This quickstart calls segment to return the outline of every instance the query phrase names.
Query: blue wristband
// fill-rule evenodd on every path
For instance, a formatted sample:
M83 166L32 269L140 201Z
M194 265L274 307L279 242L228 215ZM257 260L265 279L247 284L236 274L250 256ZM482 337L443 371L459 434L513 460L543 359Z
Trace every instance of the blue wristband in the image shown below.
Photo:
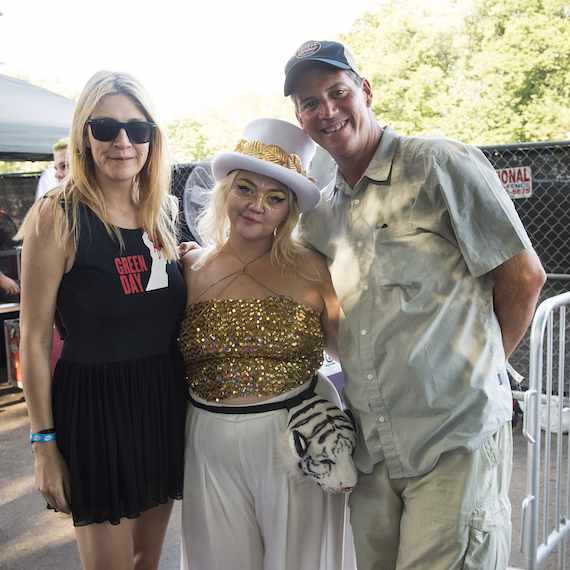
M56 435L55 431L51 431L51 433L34 433L30 432L30 439L31 443L38 442L47 442L52 441L56 439Z

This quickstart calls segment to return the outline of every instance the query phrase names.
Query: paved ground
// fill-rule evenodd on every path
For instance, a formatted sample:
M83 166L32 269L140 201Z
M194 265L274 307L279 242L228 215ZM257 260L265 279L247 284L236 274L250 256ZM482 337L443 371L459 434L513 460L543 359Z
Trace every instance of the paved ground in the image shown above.
M0 369L0 570L79 570L81 566L70 516L47 510L43 499L34 486L33 456L30 449L28 417L21 390L11 387L6 381L6 369ZM160 570L178 570L180 560L180 501L176 501L163 550Z
M40 495L35 489L33 471L33 458L28 441L29 428L26 408L21 391L8 385L5 379L7 370L0 368L0 570L76 570L81 568L72 525L68 517L48 511ZM514 470L511 486L511 499L513 506L513 541L510 566L516 568L524 568L524 556L519 552L521 505L525 495L526 479L526 444L518 428L514 432ZM159 570L177 570L179 566L180 546L179 542L180 522L180 502L177 501L169 527ZM540 570L557 570L557 554L551 553ZM567 564L570 569L570 554L567 554Z

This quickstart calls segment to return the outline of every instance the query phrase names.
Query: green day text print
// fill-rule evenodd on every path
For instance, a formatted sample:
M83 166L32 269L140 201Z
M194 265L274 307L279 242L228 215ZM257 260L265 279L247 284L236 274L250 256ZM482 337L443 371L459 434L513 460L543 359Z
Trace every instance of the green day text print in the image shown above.
M144 255L140 254L115 258L115 264L125 295L160 289L168 287L168 283L167 262L161 251L160 246L155 245L146 232L142 232L142 238L143 242L149 250L151 259L150 273L146 287L143 287L143 280L140 275L149 272L149 268Z

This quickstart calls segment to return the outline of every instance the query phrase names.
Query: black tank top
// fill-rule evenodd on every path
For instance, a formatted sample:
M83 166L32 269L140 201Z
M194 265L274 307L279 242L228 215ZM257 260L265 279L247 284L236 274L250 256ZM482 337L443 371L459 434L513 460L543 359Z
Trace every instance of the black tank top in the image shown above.
M186 288L176 262L167 263L159 247L155 246L143 230L120 229L125 248L106 231L103 224L90 208L80 204L81 230L73 267L63 278L58 292L57 307L67 334L61 354L61 360L77 362L113 362L166 353L171 346L185 305Z

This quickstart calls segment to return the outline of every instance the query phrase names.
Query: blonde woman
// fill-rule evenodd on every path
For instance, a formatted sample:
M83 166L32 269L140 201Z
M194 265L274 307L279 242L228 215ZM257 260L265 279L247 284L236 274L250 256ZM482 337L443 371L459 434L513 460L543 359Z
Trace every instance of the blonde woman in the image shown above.
M183 256L184 275L188 289L187 308L181 325L180 345L186 364L192 404L188 415L183 511L182 570L337 570L354 568L354 558L342 567L344 496L329 494L313 481L291 479L279 459L276 444L285 431L289 408L314 396L314 391L327 398L329 386L315 375L323 362L323 348L335 356L339 307L323 255L295 244L291 238L300 213L310 210L319 201L319 190L305 173L316 146L298 127L277 119L258 119L247 126L235 152L218 155L211 165L216 184L210 208L198 227L205 249L193 249Z
M89 80L78 101L70 132L70 172L61 184L34 204L20 231L22 237L21 356L23 385L30 418L32 447L35 458L36 484L50 507L72 515L82 564L84 569L157 569L173 500L182 496L186 386L173 340L185 301L185 285L176 263L175 204L169 193L170 169L165 134L156 122L154 108L140 83L129 74L100 71ZM50 356L53 323L56 309L66 333L63 348L52 379Z

